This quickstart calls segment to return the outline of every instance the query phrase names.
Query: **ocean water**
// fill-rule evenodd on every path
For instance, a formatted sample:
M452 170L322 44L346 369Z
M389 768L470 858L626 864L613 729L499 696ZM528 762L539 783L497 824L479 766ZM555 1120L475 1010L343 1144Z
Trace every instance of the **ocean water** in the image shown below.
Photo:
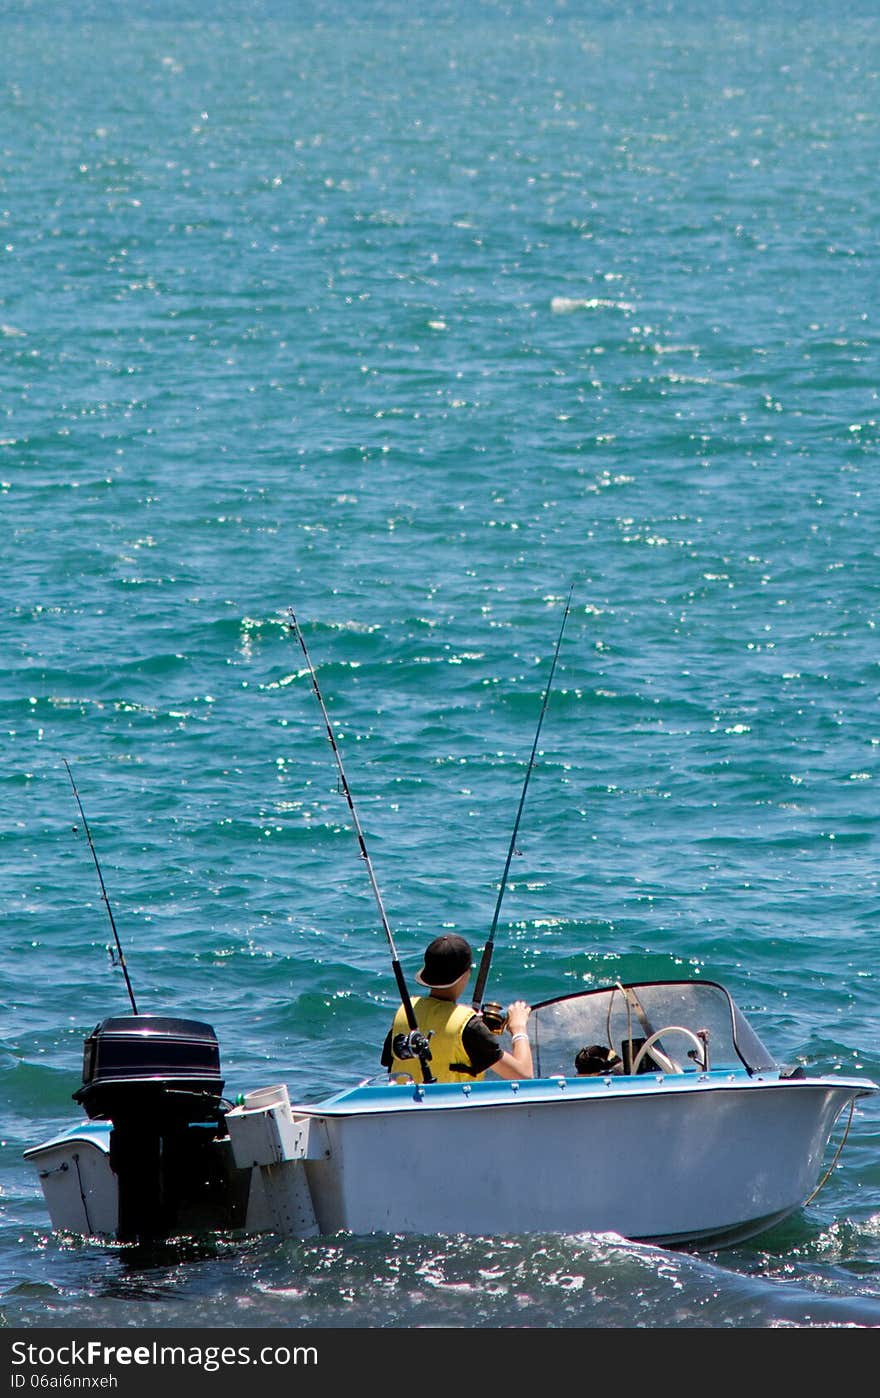
M183 1241L152 1253L54 1235L24 1150L75 1119L82 1036L128 1002L94 868L63 764L72 764L141 1009L208 1019L219 1035L228 1093L282 1080L304 1101L371 1075L396 999L387 948L287 607L296 609L317 668L401 959L411 975L427 939L452 928L479 944L488 930L568 587L575 593L502 910L490 988L497 999L540 999L610 979L696 974L725 982L779 1060L878 1079L878 349L880 27L871 3L587 3L214 3L20 3L0 5L0 423L2 838L0 1310L5 1327L872 1327L880 1324L880 1105L864 1100L831 1177L810 1207L752 1244L710 1254L673 1253L604 1236Z

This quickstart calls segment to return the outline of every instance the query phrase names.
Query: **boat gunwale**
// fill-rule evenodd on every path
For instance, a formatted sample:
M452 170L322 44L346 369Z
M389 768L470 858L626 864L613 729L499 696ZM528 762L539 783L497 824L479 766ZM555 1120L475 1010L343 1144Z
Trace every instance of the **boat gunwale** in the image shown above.
M105 1153L109 1153L109 1136L112 1129L112 1123L109 1119L94 1118L73 1125L64 1129L49 1139L26 1149L22 1154L22 1159L32 1159L46 1151L57 1149L69 1144L83 1143L92 1145Z
M754 1074L742 1069L683 1075L646 1074L635 1077L562 1078L522 1080L514 1089L512 1083L448 1084L361 1084L314 1104L290 1104L294 1116L341 1119L361 1116L398 1115L402 1112L463 1110L481 1111L529 1106L545 1108L563 1103L626 1102L665 1093L677 1097L717 1092L803 1089L841 1090L854 1101L880 1092L880 1085L871 1080L828 1076L785 1078ZM368 1094L376 1097L355 1100L355 1094ZM397 1101L390 1100L390 1094L401 1093Z

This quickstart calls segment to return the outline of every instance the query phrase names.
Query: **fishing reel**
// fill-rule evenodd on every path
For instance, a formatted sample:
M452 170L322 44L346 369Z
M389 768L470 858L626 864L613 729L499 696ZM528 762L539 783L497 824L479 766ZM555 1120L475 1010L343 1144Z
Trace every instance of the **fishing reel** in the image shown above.
M507 1026L507 1016L504 1012L501 1005L496 1002L485 1002L482 1007L481 1013L484 1024L492 1033L498 1035L502 1034Z
M426 1035L418 1030L413 1030L406 1033L401 1032L394 1036L391 1044L393 1055L400 1060L404 1060L417 1058L422 1062L432 1059L429 1043L430 1035Z

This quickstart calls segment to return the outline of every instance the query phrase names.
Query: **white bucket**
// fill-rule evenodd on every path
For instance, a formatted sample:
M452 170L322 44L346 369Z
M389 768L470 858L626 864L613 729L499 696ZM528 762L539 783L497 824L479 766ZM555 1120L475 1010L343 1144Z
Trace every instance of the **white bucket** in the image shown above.
M258 1110L279 1106L283 1108L286 1114L290 1114L290 1101L288 1089L284 1083L252 1091L245 1094L244 1103L245 1110Z

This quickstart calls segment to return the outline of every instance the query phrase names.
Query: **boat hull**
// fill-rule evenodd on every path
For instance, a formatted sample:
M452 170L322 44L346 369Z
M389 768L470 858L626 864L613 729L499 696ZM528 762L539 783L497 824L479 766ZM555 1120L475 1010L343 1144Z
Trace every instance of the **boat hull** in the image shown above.
M476 1085L460 1105L430 1105L432 1089L423 1089L415 1109L314 1113L329 1139L330 1155L305 1166L320 1231L492 1234L614 1232L633 1239L672 1245L738 1241L772 1225L801 1206L817 1182L829 1137L839 1113L859 1094L854 1085L822 1080L792 1082L755 1080L738 1074L713 1084L711 1075L694 1084L659 1076L646 1085L617 1081L586 1092L572 1081L533 1086L505 1098L494 1085L484 1097Z
M285 1095L226 1113L230 1137L215 1143L229 1157L230 1187L242 1200L243 1230L304 1237L347 1232L355 1234L490 1235L609 1233L666 1246L726 1246L763 1231L801 1207L816 1185L836 1119L857 1098L878 1090L873 1083L841 1078L785 1079L775 1076L714 1073L436 1085L363 1085L314 1106L290 1106ZM38 1170L55 1229L116 1236L118 1193L109 1153L110 1122L90 1122L26 1153ZM214 1221L205 1212L199 1226L227 1228L231 1214L228 1199Z
M24 1153L37 1172L52 1224L56 1230L92 1236L114 1236L118 1228L119 1204L117 1179L109 1164L109 1122L93 1124L87 1121Z

